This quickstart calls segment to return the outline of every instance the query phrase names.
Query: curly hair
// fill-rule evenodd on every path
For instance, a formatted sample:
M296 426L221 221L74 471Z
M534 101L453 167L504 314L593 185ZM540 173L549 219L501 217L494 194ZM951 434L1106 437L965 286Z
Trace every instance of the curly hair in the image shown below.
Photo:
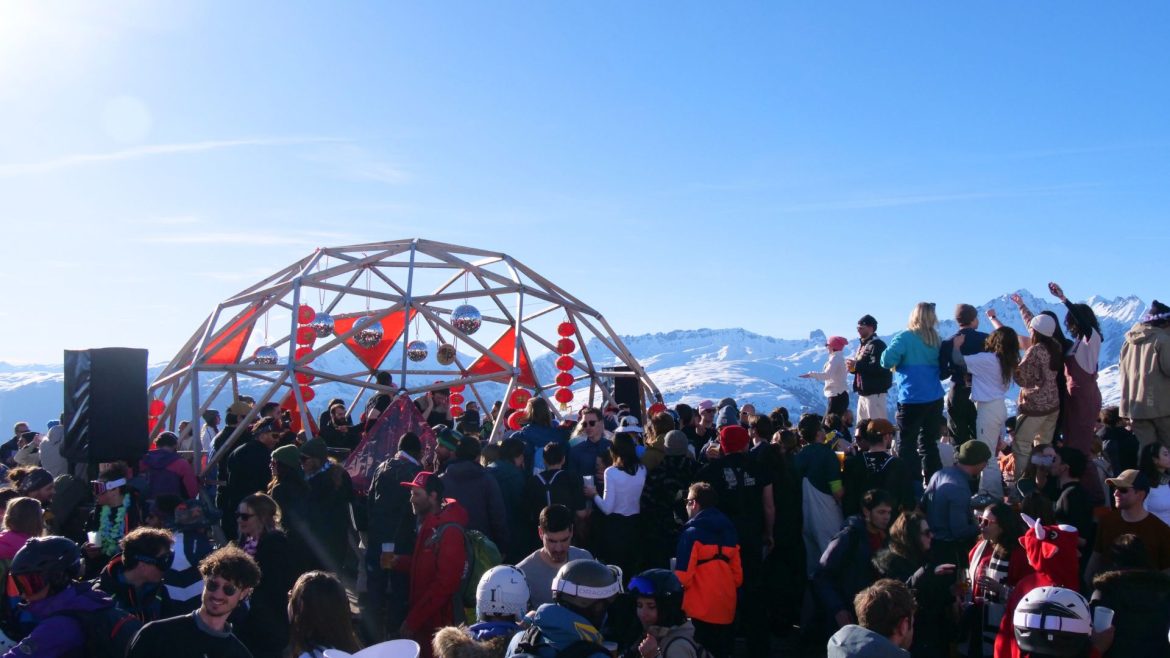
M259 583L261 576L260 568L254 559L239 547L233 545L229 545L212 552L199 563L199 572L205 578L220 577L243 589L253 588Z

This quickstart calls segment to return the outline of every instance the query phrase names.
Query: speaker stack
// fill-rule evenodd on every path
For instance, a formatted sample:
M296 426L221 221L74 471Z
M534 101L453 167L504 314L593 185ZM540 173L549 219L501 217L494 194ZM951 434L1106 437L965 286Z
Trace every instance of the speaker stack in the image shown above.
M62 453L70 462L91 464L124 460L135 466L149 447L147 377L147 350L128 348L101 348L84 350L66 350L64 361L64 422L66 430Z

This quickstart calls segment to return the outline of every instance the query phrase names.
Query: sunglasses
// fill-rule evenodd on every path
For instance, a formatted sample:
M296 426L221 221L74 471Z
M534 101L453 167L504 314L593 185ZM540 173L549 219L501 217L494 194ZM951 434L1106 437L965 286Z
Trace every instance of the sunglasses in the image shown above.
M255 516L255 514L247 513L243 513L237 512L235 516L239 520L247 521Z
M584 420L580 422L584 426L593 427L591 426L595 426L599 423L598 422L597 420L592 420L584 421Z
M982 527L991 525L997 522L993 519L989 518L979 518L979 525Z
M242 590L236 586L226 582L221 585L216 580L206 579L204 582L205 588L209 591L213 593L217 592L221 590L225 596L233 596Z
M133 559L139 562L155 566L162 571L166 571L170 569L174 561L175 555L174 551L168 551L168 553L161 556L139 555L132 555Z

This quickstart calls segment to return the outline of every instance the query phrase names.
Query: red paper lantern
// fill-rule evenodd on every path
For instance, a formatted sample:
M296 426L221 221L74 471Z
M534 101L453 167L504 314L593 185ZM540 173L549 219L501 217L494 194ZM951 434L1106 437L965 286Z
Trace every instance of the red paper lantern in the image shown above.
M313 328L309 326L302 326L297 329L296 336L296 343L299 345L313 345L316 339L316 334Z
M312 347L307 346L303 346L296 349L294 356L294 360L302 360L307 356L313 351Z
M667 411L667 407L664 403L660 402L656 402L648 408L648 415L652 417L657 414Z
M565 355L557 358L555 364L557 369L563 371L568 371L573 369L576 365L575 361L571 356Z
M576 349L576 344L571 338L561 338L557 344L557 350L559 354L566 355L573 353Z
M574 396L571 390L567 388L559 388L555 394L556 401L562 404L568 404L573 400Z
M153 417L157 417L162 415L166 408L166 404L161 400L155 399L150 402L149 409L149 415Z
M307 403L312 400L315 396L315 391L311 387L307 386L301 386L300 391L302 400Z
M452 392L450 395L448 400L451 405L461 405L464 401L464 397L461 393L457 392Z
M450 414L453 418L457 418L463 415L464 411L463 407L458 405L454 405L450 407Z
M525 414L518 411L511 414L508 418L507 423L507 427L513 430L520 430L523 423L527 420Z
M449 387L450 393L462 393L465 389L465 385L461 384L457 384Z
M315 310L310 306L306 304L301 304L298 309L298 322L301 324L308 324L314 320L316 316Z
M313 381L314 377L312 374L300 372L297 372L295 376L296 380L299 384L305 385L309 384Z
M569 372L561 372L556 376L555 381L556 385L562 387L568 387L572 385L574 381L574 377Z
M519 409L524 408L531 397L531 393L525 389L517 388L513 392L509 398L509 406L514 409Z
M576 332L576 328L574 324L566 321L559 324L557 330L559 336L566 337L574 336Z

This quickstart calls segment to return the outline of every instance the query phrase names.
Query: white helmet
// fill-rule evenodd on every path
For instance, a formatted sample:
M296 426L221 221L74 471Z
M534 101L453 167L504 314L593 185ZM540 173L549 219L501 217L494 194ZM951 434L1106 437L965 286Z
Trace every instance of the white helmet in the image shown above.
M488 615L500 615L513 617L515 621L520 621L527 611L530 592L524 573L512 566L502 565L491 568L485 572L478 584L476 595L476 613L478 618L482 620Z
M1017 606L1013 620L1018 645L1023 651L1056 656L1080 656L1089 647L1092 631L1091 616L1088 605L1083 596L1073 590L1057 587L1045 586L1033 589L1026 594Z

